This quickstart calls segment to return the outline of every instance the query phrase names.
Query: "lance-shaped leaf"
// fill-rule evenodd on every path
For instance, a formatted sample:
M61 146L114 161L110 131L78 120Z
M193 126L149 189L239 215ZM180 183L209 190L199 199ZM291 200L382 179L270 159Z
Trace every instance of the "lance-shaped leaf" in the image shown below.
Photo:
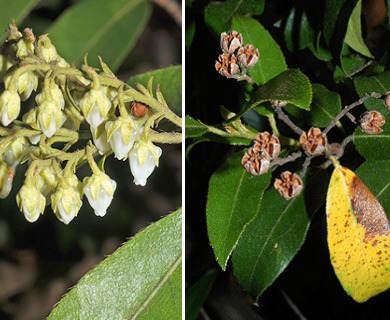
M106 319L181 319L182 279L181 275L182 245L182 222L181 209L146 228L126 243L113 254L84 276L74 288L62 299L47 319L101 319L102 315Z
M227 261L245 229L249 223L259 212L261 206L263 193L270 183L271 173L255 177L251 175L245 170L241 164L242 153L239 153L234 156L229 158L212 176L209 183L208 199L206 209L208 233L210 242L217 260L222 269L226 268Z
M345 291L357 302L364 302L374 296L390 288L390 224L382 206L365 184L350 170L337 164L330 180L328 193L326 214L327 218L328 242L331 263L338 278Z

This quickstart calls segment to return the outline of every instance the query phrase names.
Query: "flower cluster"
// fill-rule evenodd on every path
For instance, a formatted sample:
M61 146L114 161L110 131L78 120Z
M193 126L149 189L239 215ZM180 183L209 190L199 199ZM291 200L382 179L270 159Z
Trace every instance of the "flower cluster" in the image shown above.
M4 90L0 96L0 151L2 155L0 162L0 197L5 198L10 193L16 166L22 163L28 162L25 181L18 193L16 199L18 206L28 221L35 222L49 204L60 221L67 224L77 215L82 205L82 198L84 194L97 216L104 216L113 198L117 183L105 173L103 167L106 157L112 154L119 160L129 160L129 165L135 184L144 186L159 161L162 150L152 142L181 143L180 133L157 132L154 128L163 117L181 127L181 119L170 110L160 90L153 94L151 80L148 89L140 85L135 89L117 79L105 63L101 60L102 73L86 64L79 69L73 67L59 55L48 35L42 35L37 40L30 28L20 32L14 22L9 25L7 40L0 50L0 81L4 83ZM87 160L93 174L81 182L76 175L77 168ZM27 100L34 100L30 109L22 104ZM95 157L103 158L99 167L95 161ZM85 139L84 147L79 143Z
M259 58L259 51L251 44L247 44L243 47L243 39L242 35L235 31L231 31L230 33L222 32L220 39L220 45L222 52L218 57L215 66L217 72L227 78L233 78L239 80L246 80L250 82L253 80L246 74L248 68L253 67L257 62Z

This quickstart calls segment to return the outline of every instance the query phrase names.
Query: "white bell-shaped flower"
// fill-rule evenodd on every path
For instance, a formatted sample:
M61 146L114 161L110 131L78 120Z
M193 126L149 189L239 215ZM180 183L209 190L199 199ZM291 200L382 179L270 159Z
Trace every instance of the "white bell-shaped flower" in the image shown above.
M35 222L44 211L46 203L46 199L40 192L36 186L32 183L26 182L19 191L16 197L17 204L19 208L29 222Z
M82 202L80 192L74 187L68 184L62 184L57 188L56 192L51 195L51 202L52 208L58 219L65 224L69 224L69 222L73 220L77 215L82 205Z
M98 127L102 123L106 117L111 107L111 102L107 96L106 97L105 90L101 89L102 90L96 90L92 88L92 89L85 93L80 100L80 108L88 123L94 128Z
M108 143L107 138L107 133L105 127L105 123L103 123L96 128L91 127L91 131L94 143L100 154L103 155L107 153L111 148L111 145Z
M101 171L96 174L95 173L90 177L86 177L83 182L84 183L84 187L83 191L87 198L89 203L94 210L96 215L102 217L106 214L108 206L110 205L117 185L115 181L111 179L108 175Z
M139 134L139 128L137 122L130 116L124 117L120 116L114 121L108 121L105 126L107 134L107 140L110 144L116 158L120 160L125 160L127 157L129 152L133 146L136 139Z
M55 133L62 125L64 121L63 114L60 107L52 102L54 100L50 101L44 100L38 107L36 117L37 115L37 121L38 125L42 131L48 138L52 137Z
M18 116L20 112L21 102L19 95L15 89L15 91L9 90L5 89L7 90L4 90L0 97L0 113L1 121L4 126L7 126L15 120Z
M161 148L160 148L149 141L138 141L129 154L129 162L131 171L134 177L134 183L137 185L145 186L148 178L151 174L156 166L158 166L159 162L159 157L161 156L162 152Z
M25 152L29 145L29 142L27 138L23 137L17 137L13 142L8 145L2 157L4 162L8 164L11 167L16 167L21 161L23 157Z

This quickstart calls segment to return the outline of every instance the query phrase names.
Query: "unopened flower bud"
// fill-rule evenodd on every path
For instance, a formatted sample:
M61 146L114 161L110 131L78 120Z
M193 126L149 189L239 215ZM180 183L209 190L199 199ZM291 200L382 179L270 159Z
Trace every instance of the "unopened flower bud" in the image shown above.
M61 110L56 104L51 101L46 100L38 106L37 113L37 121L41 130L48 138L52 137L55 133L63 124L65 119Z
M147 114L149 108L148 107L148 106L140 102L134 101L132 101L131 108L131 112L133 116L137 118L141 118Z
M281 179L275 179L274 186L281 196L282 196L287 200L289 200L299 195L303 189L303 185L301 177L295 173L291 173L290 171L286 171L281 174Z
M43 59L46 63L50 63L52 61L56 61L59 57L59 56L55 47L48 36L48 34L44 34L46 35L41 35L38 40L37 46L38 56Z
M7 71L7 70L13 66L13 64L10 57L9 56L4 54L0 54L0 82L2 82L4 81L4 77Z
M138 123L130 116L124 117L120 116L114 121L107 121L105 126L107 134L107 140L110 144L115 156L118 160L122 160L126 159L139 133Z
M9 166L5 163L6 162L0 161L0 197L1 199L5 199L9 194L12 188L13 181L15 172L14 168L13 168Z
M364 112L361 118L360 122L360 126L363 131L368 134L377 134L383 131L380 127L381 127L385 124L386 120L384 116L379 112L375 110L370 110L372 111L368 111Z
M327 140L326 136L322 134L321 130L319 128L315 128L311 127L307 133L302 133L300 137L299 141L305 153L309 156L316 156L320 155L324 152L326 144L327 144Z
M69 185L59 185L55 193L51 194L51 205L54 212L59 220L65 224L69 224L69 222L73 220L77 215L82 205L82 201L81 199L80 192L75 188Z
M34 176L34 183L41 193L45 196L47 205L48 204L50 204L51 200L50 196L51 196L56 189L58 185L58 179L54 171L53 167L49 166L47 166L38 171L38 174Z
M248 44L238 50L237 55L239 61L245 68L252 67L257 63L259 57L259 53L258 49L255 49L253 45L249 44Z
M18 116L20 112L21 102L20 98L17 92L16 91L8 90L6 90L8 89L4 90L0 97L0 111L1 121L4 126L7 126L15 120Z
M129 157L129 162L131 171L134 178L134 183L137 185L145 186L148 178L159 163L159 159L162 153L162 149L156 146L150 141L145 142L140 140L134 147L130 152Z
M96 174L95 173L90 177L83 178L84 187L83 191L87 198L89 203L94 210L96 215L103 217L106 213L108 207L111 203L117 185L115 181L111 179L108 175L101 171Z
M218 56L218 60L215 63L215 65L216 71L225 77L230 78L234 75L239 72L239 68L237 59L234 55L226 54L228 53L223 53Z
M92 88L92 89L87 92L83 96L80 101L80 107L85 117L87 122L94 128L98 126L103 122L107 115L111 107L111 103L103 90L96 90Z
M3 161L9 165L11 167L16 167L21 161L23 157L25 152L29 145L28 139L24 137L17 137L13 142L9 144L3 155Z
M242 35L235 31L233 31L229 33L224 32L221 34L220 41L220 45L223 52L226 53L232 54L238 49L242 46Z
M254 148L250 146L247 153L245 153L242 159L242 164L248 173L255 176L261 175L267 173L270 165L270 158L267 152L263 151L258 151Z
M44 211L46 203L46 199L40 192L34 184L26 182L19 191L16 197L17 204L20 210L24 215L28 222L35 222Z
M267 153L268 154L270 159L274 159L279 156L281 145L280 147L280 142L278 138L274 135L272 135L268 132L262 132L257 135L255 141L254 139L254 143L253 147L255 151L259 153L263 151Z
M35 36L34 38L31 38L31 36L27 34L24 34L22 38L16 43L16 55L18 58L23 60L24 59L29 55L34 53L34 45L32 40L35 40Z

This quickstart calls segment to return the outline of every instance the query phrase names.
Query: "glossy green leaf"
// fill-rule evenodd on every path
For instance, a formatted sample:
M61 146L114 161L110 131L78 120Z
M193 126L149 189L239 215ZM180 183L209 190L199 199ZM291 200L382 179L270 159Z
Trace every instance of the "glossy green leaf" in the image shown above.
M384 210L389 218L390 220L390 157L388 157L387 160L381 161L366 161L355 171L359 178L365 183L381 204L383 206Z
M305 122L315 127L326 127L335 117L341 110L342 106L340 97L338 93L329 90L321 84L312 84L313 93L313 97L310 109L310 111L308 111L289 106L285 108L287 112L297 118L306 120Z
M127 83L134 86L138 83L142 84L143 86L147 87L149 79L153 76L153 92L156 92L158 85L169 107L177 114L181 114L182 110L182 66L172 66L141 74L132 77L127 80Z
M70 62L74 62L78 65L82 64L85 54L88 53L88 60L90 65L96 67L100 66L97 56L101 56L105 63L115 72L126 57L138 38L149 18L151 5L149 1L143 0L118 0L114 1L96 0L84 0L78 2L65 11L55 22L48 31L53 42L61 56Z
M349 20L347 30L344 41L353 49L359 53L369 58L374 58L367 47L363 39L362 35L361 20L362 2L363 1L359 0L353 10Z
M186 116L185 119L185 134L186 138L193 138L201 136L207 132L208 132L208 126L204 124L198 120L196 120L190 117L191 116Z
M257 298L270 286L289 264L304 242L310 221L310 217L319 209L324 202L326 197L328 177L324 170L316 170L306 173L307 181L304 181L305 188L302 193L297 197L287 201L273 188L267 191L264 195L259 214L253 220L245 230L232 256L234 273L243 287Z
M259 213L253 221L246 229L237 245L232 257L235 276L243 287L257 298L262 294L267 287L273 283L273 282L288 265L303 243L309 224L309 218L305 209L303 194L288 201L282 198L276 190L273 188L265 193Z
M215 2L211 3L206 7L205 12L205 21L208 26L218 35L223 32L230 31L230 24L233 17L238 15L253 14L260 15L264 8L265 0L228 0L225 2Z
M375 75L367 76L359 76L354 78L354 85L357 93L361 97L366 93L376 92L380 93L384 95L390 91L390 71L388 71L383 73ZM383 101L384 100L371 98L365 101L365 105L367 109L372 110L377 110L386 115L388 111L384 108Z
M390 121L386 121L388 122L382 127L383 131L380 134L372 135L365 133L358 127L355 131L353 135L353 141L358 151L365 159L376 160L385 160L390 159Z
M85 275L59 303L53 310L47 319L103 319L111 320L122 319L182 319L181 315L182 279L181 275L182 253L182 215L180 209L146 228L126 243L113 254Z
M284 32L285 41L287 46L288 50L292 51L305 49L307 47L312 43L314 38L314 34L313 30L310 26L306 13L304 11L300 11L293 7L287 19Z
M372 62L373 61L367 59L361 55L353 53L348 53L350 54L341 56L341 66L344 73L344 78L350 78L362 71L369 66Z
M212 176L209 183L208 198L206 209L207 228L210 242L214 252L217 261L223 270L225 270L229 257L237 244L242 234L250 222L259 212L261 206L263 193L270 183L271 173L255 177L246 172L241 164L241 160L243 153L237 153L226 161Z
M7 33L3 31L6 30L9 22L10 24L14 18L15 19L17 26L20 27L23 20L36 5L40 1L36 0L11 0L13 1L5 0L0 0L0 23L1 21L0 30L3 32L0 32L0 44L6 39ZM29 27L28 25L24 27ZM24 28L19 28L22 30Z
M255 66L247 70L248 75L252 78L257 85L262 85L281 73L287 69L287 66L281 49L266 29L257 21L253 19L241 16L233 17L232 28L243 35L243 44L253 44L259 51L259 60Z
M200 311L203 306L214 283L217 274L215 269L209 270L196 282L187 290L186 289L185 300L186 300L185 309L186 316L185 317L186 320L197 320L199 316Z
M298 70L292 69L288 69L259 88L252 94L250 101L240 114L244 113L249 109L267 101L285 101L301 109L309 110L312 99L312 89L310 81L303 73Z

